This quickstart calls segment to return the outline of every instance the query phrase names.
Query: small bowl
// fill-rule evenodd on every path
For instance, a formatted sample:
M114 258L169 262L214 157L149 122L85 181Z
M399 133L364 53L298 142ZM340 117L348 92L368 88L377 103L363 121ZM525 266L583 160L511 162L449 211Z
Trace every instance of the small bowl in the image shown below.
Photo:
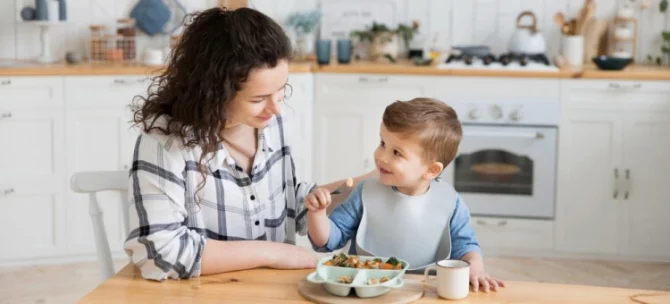
M337 296L346 297L354 290L355 295L360 298L370 298L380 296L395 288L401 288L404 284L403 277L409 265L407 261L397 259L406 266L401 269L390 270L374 269L362 269L322 265L331 258L330 256L322 259L317 266L317 270L311 273L307 276L306 280L312 283L321 284L326 291ZM368 279L373 278L380 279L386 276L389 280L383 283L368 285ZM348 276L352 277L352 283L348 284L338 282L339 276ZM379 258L385 261L389 258L359 256L359 260L364 261Z
M433 61L433 59L431 58L422 58L417 57L413 58L413 61L416 66L426 66L430 65Z
M617 57L609 56L598 56L600 57L595 57L591 60L598 66L599 69L604 70L621 70L623 69L632 62L632 58Z

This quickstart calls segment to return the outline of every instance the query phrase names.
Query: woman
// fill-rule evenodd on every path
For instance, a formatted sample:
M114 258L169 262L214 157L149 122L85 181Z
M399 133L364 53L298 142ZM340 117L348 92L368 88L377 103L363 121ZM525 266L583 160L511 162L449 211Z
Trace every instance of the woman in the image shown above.
M145 131L136 142L130 178L131 205L130 220L131 232L126 241L125 248L145 278L154 280L175 279L260 267L290 269L315 267L316 260L308 250L295 246L295 233L306 234L307 227L303 199L316 185L296 182L294 166L280 110L288 80L288 61L291 51L290 41L278 24L260 12L245 8L232 11L214 7L197 15L186 29L164 73L159 76L141 105L136 105L134 120ZM324 186L332 191L344 182L340 181Z

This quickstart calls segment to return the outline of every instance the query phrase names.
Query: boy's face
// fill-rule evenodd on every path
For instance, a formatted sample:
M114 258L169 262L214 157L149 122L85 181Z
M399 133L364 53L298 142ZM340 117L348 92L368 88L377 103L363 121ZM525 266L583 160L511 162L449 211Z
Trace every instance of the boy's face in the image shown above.
M434 173L436 164L423 159L423 149L416 140L405 138L396 133L390 132L382 122L380 130L380 143L374 154L375 162L379 175L379 179L382 184L389 186L395 186L399 188L413 188L419 185L423 181L428 181L438 175L441 170L441 165L437 164L440 168Z

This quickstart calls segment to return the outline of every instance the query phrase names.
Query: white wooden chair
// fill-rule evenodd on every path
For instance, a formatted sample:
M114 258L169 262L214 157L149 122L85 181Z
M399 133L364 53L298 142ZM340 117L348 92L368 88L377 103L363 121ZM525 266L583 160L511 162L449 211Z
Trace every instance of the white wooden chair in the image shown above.
M115 273L112 256L105 228L103 217L103 212L98 203L96 194L101 191L116 191L120 192L121 200L123 204L122 209L124 235L128 235L128 171L98 171L96 172L79 172L72 175L70 182L70 186L73 191L79 193L89 193L89 212L92 221L94 233L96 250L102 281L104 281L110 277Z

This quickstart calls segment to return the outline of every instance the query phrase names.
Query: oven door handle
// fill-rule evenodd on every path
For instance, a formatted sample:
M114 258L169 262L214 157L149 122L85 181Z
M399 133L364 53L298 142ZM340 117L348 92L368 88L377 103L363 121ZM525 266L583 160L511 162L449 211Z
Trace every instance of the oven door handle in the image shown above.
M531 133L531 132L498 133L490 132L489 133L483 132L465 132L465 136L482 137L514 138L521 139L542 139L545 137L544 133L540 132Z

